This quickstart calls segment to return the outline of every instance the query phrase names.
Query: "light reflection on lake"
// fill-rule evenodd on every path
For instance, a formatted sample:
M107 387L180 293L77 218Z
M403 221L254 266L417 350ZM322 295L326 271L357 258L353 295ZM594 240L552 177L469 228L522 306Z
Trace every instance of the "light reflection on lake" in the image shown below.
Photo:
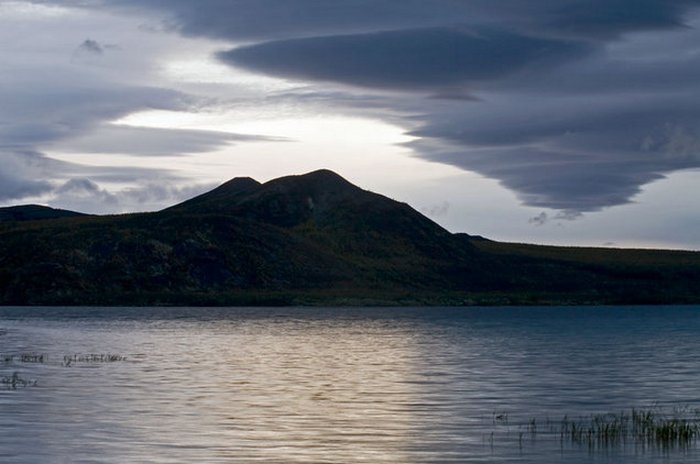
M694 447L684 450L647 449L629 444L596 451L546 436L522 440L520 425L535 417L541 420L643 407L700 407L700 307L651 307L643 308L391 308L169 308L0 308L0 354L13 360L0 363L0 377L17 374L38 384L14 389L0 385L0 461L9 463L98 462L183 462L395 462L594 462L619 463L696 461L700 456ZM80 361L80 355L109 353L127 357L113 362ZM46 354L45 362L20 362L19 354ZM495 419L499 413L508 416L508 427ZM66 367L64 355L79 360Z

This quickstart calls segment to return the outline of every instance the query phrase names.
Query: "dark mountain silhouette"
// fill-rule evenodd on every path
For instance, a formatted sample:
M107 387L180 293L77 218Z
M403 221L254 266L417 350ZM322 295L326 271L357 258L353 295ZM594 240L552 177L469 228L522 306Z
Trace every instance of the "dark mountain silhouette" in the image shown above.
M71 217L86 216L85 214L76 212L36 205L23 205L21 206L16 206L0 208L0 221L26 221L46 219L53 219L65 217Z
M250 178L237 178L210 192L171 208L166 212L183 214L204 213L217 215L224 214L254 222L275 226L304 237L324 248L342 253L357 254L373 258L399 257L404 259L413 256L436 258L446 258L468 254L473 247L468 243L457 238L435 223L405 204L394 201L381 195L360 189L332 171L320 170L301 176L290 176L259 184Z
M700 301L700 253L682 252L545 247L500 243L464 234L452 234L407 205L356 187L331 171L323 170L299 176L285 177L261 184L250 178L236 178L207 193L159 212L113 216L64 216L48 220L7 220L0 222L0 304L89 304L122 305L170 304L190 305L283 304L517 304L606 303L683 303Z

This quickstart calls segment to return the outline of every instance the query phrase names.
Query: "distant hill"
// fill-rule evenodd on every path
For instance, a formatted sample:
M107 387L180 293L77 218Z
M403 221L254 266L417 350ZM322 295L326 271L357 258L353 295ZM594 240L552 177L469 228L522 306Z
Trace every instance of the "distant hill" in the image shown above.
M0 221L27 221L47 219L52 219L68 217L73 217L86 216L85 214L72 211L51 208L49 207L37 205L23 205L21 206L16 206L0 208Z
M544 247L500 243L465 234L452 234L407 205L359 188L331 171L323 170L299 176L285 177L261 184L250 178L236 178L207 193L159 212L110 216L76 216L50 220L0 221L0 304L163 305L389 304L396 305L510 304L700 303L700 253L681 252Z

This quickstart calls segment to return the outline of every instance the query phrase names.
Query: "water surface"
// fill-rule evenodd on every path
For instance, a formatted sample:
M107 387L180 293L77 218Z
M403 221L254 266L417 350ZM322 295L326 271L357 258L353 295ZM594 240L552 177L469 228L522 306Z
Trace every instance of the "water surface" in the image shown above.
M693 462L700 459L697 447L664 449L628 443L597 449L565 442L550 434L522 434L531 417L543 421L633 408L700 408L700 307L605 307L587 308L0 308L0 377L16 376L32 383L21 385L0 384L0 461L10 463L141 463L232 462L423 463L432 462L612 463Z

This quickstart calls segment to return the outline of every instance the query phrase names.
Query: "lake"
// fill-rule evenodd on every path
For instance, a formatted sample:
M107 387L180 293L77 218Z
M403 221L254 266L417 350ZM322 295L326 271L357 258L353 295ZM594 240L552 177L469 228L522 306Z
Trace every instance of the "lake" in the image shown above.
M592 415L644 409L665 417L683 416L693 423L700 407L700 307L433 308L0 308L0 461L4 463L217 463L221 462L428 463L616 463L699 462L700 446L693 440L674 446L636 440L574 440L561 435L563 419L587 423Z

